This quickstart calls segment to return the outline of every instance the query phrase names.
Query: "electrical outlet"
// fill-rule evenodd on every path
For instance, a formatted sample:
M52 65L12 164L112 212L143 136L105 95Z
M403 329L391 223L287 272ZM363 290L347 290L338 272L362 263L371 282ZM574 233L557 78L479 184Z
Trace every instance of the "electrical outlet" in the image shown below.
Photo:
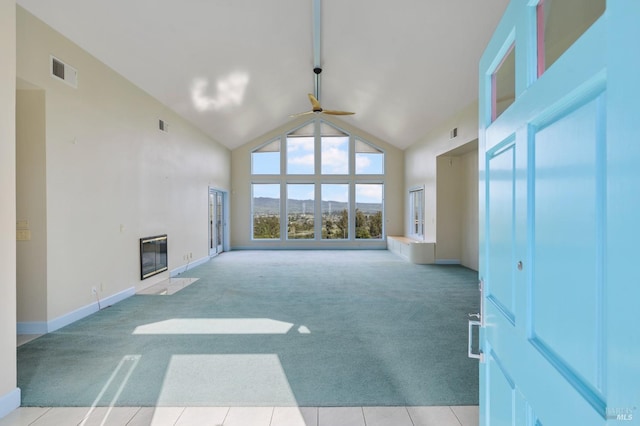
M91 290L93 295L96 295L97 293L97 289L94 285Z

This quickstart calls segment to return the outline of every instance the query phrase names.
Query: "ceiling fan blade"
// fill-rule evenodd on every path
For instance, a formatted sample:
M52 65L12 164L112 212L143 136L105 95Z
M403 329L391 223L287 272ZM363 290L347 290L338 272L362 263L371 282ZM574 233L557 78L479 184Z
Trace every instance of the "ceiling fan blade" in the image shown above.
M356 113L352 112L343 111L329 110L325 110L321 111L325 114L332 115L353 115Z
M299 113L293 114L292 114L289 116L293 118L297 117L312 114L314 114L314 111L308 111Z
M312 106L312 109L315 111L322 111L322 108L320 103L316 97L312 94L308 94L308 96Z

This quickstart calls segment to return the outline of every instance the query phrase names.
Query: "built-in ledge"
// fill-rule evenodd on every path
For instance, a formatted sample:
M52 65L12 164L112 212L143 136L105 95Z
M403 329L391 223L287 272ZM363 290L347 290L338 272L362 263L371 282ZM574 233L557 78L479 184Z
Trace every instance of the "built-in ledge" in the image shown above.
M431 264L435 263L435 242L421 241L402 236L387 236L387 249L392 252L404 258L412 263L419 264Z

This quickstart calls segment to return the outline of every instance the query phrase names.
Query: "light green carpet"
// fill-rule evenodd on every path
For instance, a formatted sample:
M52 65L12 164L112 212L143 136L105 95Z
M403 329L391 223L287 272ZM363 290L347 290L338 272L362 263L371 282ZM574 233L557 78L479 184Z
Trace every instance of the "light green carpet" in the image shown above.
M18 347L18 385L22 389L22 406L275 406L466 405L478 403L478 362L467 358L467 312L478 312L477 272L458 266L413 265L386 251L242 251L226 253L182 275L201 279L172 296L135 296L60 330Z

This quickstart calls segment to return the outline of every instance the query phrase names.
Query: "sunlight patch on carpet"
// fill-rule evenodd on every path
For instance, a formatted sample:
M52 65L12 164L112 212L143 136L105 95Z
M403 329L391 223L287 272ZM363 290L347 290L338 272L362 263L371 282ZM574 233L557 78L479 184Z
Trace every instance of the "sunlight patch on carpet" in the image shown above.
M168 365L160 394L157 402L157 406L210 406L214 400L216 405L241 406L271 406L277 403L289 406L296 406L297 402L279 358L278 354L235 354L217 355L198 354L194 355L173 355Z
M294 324L266 318L176 318L143 325L136 327L132 334L137 335L175 335L179 334L190 335L196 334L215 335L250 334L286 334L293 328ZM305 326L298 327L298 333L303 334L310 334L309 329Z

